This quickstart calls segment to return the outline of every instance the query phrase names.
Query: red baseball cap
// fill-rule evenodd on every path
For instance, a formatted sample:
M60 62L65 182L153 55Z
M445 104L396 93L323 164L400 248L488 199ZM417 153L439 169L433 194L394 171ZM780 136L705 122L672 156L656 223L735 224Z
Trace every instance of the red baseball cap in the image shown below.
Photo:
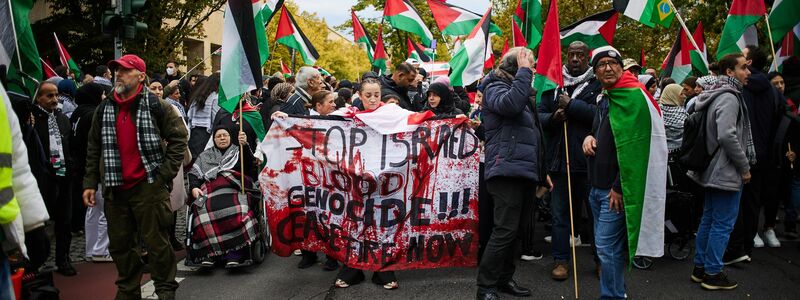
M146 64L141 58L136 55L130 54L126 54L116 60L113 60L108 63L108 67L111 69L116 69L120 67L128 69L135 69L141 72L146 72Z

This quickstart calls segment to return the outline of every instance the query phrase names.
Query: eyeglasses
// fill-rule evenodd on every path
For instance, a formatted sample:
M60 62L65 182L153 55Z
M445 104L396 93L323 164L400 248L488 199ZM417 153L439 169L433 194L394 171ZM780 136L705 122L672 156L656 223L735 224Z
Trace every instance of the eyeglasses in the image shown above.
M619 63L615 61L608 61L604 62L599 62L596 66L595 68L598 69L602 70L610 66L613 68L614 65L619 65Z

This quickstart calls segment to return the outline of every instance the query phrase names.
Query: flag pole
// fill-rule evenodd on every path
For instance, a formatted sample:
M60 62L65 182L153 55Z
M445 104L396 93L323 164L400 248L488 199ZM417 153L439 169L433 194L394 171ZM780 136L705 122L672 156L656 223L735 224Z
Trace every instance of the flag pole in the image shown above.
M577 263L576 258L574 226L573 214L572 195L571 180L570 161L569 157L568 136L568 131L567 122L566 119L563 123L564 135L564 143L566 158L566 164L568 195L568 199L570 222L570 238L572 254L573 277L575 293L575 299L579 299L579 295L577 267L576 268ZM559 93L555 93L556 95Z
M191 68L182 76L178 79L179 81L183 79L188 75L200 65L203 64L210 58L222 49L221 46L219 49L214 51L210 56L205 58Z
M764 17L765 15L765 22L767 26L767 35L769 38L769 43L773 58L774 61L777 58L773 43L774 43L768 18L768 15L765 11Z
M240 152L239 154L240 158L241 184L241 190L244 195L245 193L245 185L244 158L243 151L245 151L244 147L240 143L239 147ZM247 96L249 92L244 92L239 100L239 133L243 132L243 125L244 121L243 116L243 102L245 97ZM237 137L238 140L238 134Z
M672 1L673 0L667 0L667 1L672 8L681 26L685 32L687 36L687 38L694 47L696 50L700 51L700 49L696 43L692 34L688 29L682 17L679 13ZM709 64L705 55L700 55L701 58L706 66L710 65Z

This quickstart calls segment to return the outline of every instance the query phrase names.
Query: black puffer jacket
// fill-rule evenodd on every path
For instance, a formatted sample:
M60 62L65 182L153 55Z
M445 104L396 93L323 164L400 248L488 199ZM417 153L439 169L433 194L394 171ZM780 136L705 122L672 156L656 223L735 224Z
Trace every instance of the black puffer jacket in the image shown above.
M757 159L753 169L758 169L766 167L775 167L781 156L773 144L776 136L778 127L780 123L782 114L785 110L785 101L776 89L772 85L764 73L751 69L751 74L748 80L742 91L742 95L748 110L751 127L751 131Z
M381 84L381 95L382 99L388 96L396 97L399 101L399 106L407 110L414 110L414 108L410 98L409 99L408 91L407 87L401 87L391 78L391 74L387 75L381 76L380 75L379 80Z

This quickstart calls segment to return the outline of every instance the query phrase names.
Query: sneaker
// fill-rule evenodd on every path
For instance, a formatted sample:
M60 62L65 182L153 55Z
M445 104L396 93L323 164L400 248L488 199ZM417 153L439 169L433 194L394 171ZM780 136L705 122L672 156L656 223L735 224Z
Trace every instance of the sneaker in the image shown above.
M551 278L558 281L562 281L567 279L569 275L569 271L567 267L567 264L563 263L556 263L552 271L551 272Z
M77 272L74 268L69 261L64 261L56 264L57 268L57 272L63 275L69 277L74 276L78 273Z
M578 235L576 239L575 237L572 242L571 240L570 242L570 246L573 247L573 243L574 241L574 247L581 246L582 244L580 237L580 235ZM547 236L543 239L548 243L552 243L552 236Z
M780 242L777 238L774 229L771 228L764 231L764 238L767 245L768 246L774 248L779 247L781 246Z
M113 262L113 258L109 255L104 255L102 256L92 256L91 259L92 262Z
M723 259L724 265L730 265L741 262L750 260L750 257L742 252L734 251L726 251L724 255L723 254Z
M545 236L544 239L544 241L548 243L552 243L552 236Z
M296 256L300 256L302 255L302 251L299 249L297 249L293 251L293 254Z
M694 266L691 276L691 280L696 283L702 283L705 276L704 267Z
M762 248L765 246L764 242L761 238L757 232L755 237L753 241L754 245L754 248Z
M215 264L215 262L213 258L207 258L201 261L201 266L206 267L213 267Z
M530 261L542 259L543 255L540 251L536 250L531 250L533 251L527 252L521 255L521 260L526 261Z
M739 285L735 281L729 280L724 273L720 272L720 273L714 275L710 275L706 274L701 284L702 287L708 290L730 290L735 288Z

